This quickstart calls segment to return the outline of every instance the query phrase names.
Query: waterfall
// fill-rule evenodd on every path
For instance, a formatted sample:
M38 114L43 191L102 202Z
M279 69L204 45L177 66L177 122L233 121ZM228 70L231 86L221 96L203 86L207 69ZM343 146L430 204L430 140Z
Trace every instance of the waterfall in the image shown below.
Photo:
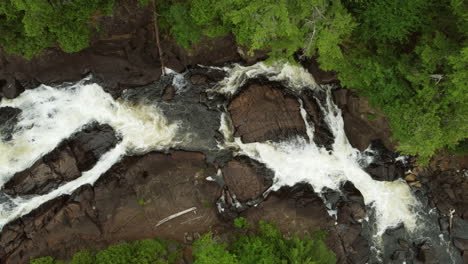
M212 140L215 150L231 151L235 154L245 155L263 164L274 172L274 183L267 193L283 187L306 182L320 195L323 189L331 189L339 192L344 183L351 182L362 194L366 205L373 210L372 237L378 248L380 239L388 229L403 224L411 241L421 243L430 240L441 260L457 263L461 261L454 248L450 246L448 234L439 232L437 220L438 214L425 208L402 179L391 182L376 181L364 171L362 165L370 163L370 157L351 146L346 136L341 111L332 100L331 87L317 85L312 76L303 68L287 64L268 64L259 63L246 67L238 65L216 69L225 71L228 76L212 87L206 89L209 95L222 94L227 98L232 98L249 79L260 77L283 83L285 88L297 96L308 139L297 136L281 142L267 142L244 143L234 133L229 114L221 103L218 110L209 109L216 114L204 118L212 121L221 114L220 131L225 140L219 140L217 149L214 136ZM10 197L0 191L0 230L9 222L27 214L46 202L66 194L70 194L85 184L92 184L124 156L142 154L155 150L165 150L175 147L182 148L201 138L184 135L191 132L184 122L194 122L187 117L182 121L168 121L170 111L174 105L165 103L166 117L158 106L158 102L116 99L104 91L98 84L90 83L89 78L76 83L54 87L43 85L35 89L26 91L17 98L9 100L4 98L0 103L0 107L13 107L21 110L10 140L0 139L0 188L17 173L30 167L43 156L52 151L63 141L93 122L111 125L122 141L102 156L93 168L85 172L78 178L62 185L46 194ZM334 140L330 151L314 143L314 124L309 123L307 113L300 98L302 92L307 89L325 96L317 102L325 122L330 130ZM177 94L183 94L193 88L185 75L171 72L173 76L172 82ZM216 130L217 118L210 130ZM177 115L176 120L182 115Z
M299 137L278 143L272 142L259 142L244 144L240 138L234 138L232 130L229 125L228 115L224 115L220 130L224 135L226 141L224 146L236 149L241 153L264 164L275 172L275 181L272 189L277 190L283 186L292 186L298 183L307 182L319 193L326 188L339 191L342 184L349 180L362 194L366 204L373 207L376 211L377 227L377 232L376 236L380 236L387 229L403 223L407 230L412 231L416 228L417 217L413 209L418 205L418 201L412 194L408 185L402 180L391 182L384 182L373 180L360 166L358 162L361 156L359 151L351 146L345 134L343 121L340 109L332 102L331 87L317 85L310 74L304 74L302 68L289 65L268 67L262 64L247 67L237 66L225 80L216 92L230 95L234 95L246 80L246 79L260 75L267 75L271 81L286 81L287 87L298 91L302 89L325 90L326 94L326 101L324 106L319 102L325 120L332 132L334 137L333 152L329 151L316 145L312 139L314 129L306 120L306 113L300 101L302 114L310 140Z
M3 200L0 204L0 228L10 221L28 213L44 203L64 194L69 194L84 184L92 184L104 173L123 156L129 154L140 154L153 150L160 150L167 149L178 143L173 140L176 134L178 123L169 124L155 105L136 104L120 100L115 100L98 85L88 83L86 79L75 84L52 87L43 85L35 89L26 91L16 99L2 101L0 107L8 106L18 108L22 110L11 141L0 141L0 187L4 185L15 173L28 168L36 161L59 145L61 141L69 137L89 123L94 122L111 125L122 139L121 143L107 153L103 155L95 166L80 177L56 189L45 195L29 197L8 197L4 194Z

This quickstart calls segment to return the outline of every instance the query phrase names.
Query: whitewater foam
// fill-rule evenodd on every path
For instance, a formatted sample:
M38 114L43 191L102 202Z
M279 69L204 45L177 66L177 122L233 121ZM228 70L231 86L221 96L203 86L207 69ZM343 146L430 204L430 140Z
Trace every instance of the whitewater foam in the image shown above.
M167 149L179 143L174 141L178 125L177 123L169 124L156 106L128 102L120 100L115 100L97 84L87 84L87 79L72 85L63 87L52 87L43 85L33 90L27 90L14 100L4 100L0 103L0 107L8 106L18 108L22 111L11 140L7 142L0 141L0 187L4 185L15 173L28 168L37 160L54 149L62 141L92 122L110 125L122 139L121 143L100 158L96 165L91 170L82 173L81 177L62 186L45 195L30 197L17 197L7 202L0 204L0 228L8 222L27 213L36 208L42 203L64 194L69 194L84 184L92 184L106 171L122 157L129 154L140 154L153 150Z
M262 64L257 64L249 67L236 66L231 73L221 84L226 86L218 86L218 92L233 95L248 79L267 73L269 80L282 80L290 84L289 88L299 91L303 89L324 89L327 96L324 104L319 103L326 122L334 135L333 151L329 152L324 148L319 147L312 141L314 129L307 121L306 112L300 100L301 113L307 128L307 133L310 140L299 137L278 143L272 142L259 142L244 144L240 138L234 138L228 115L223 115L219 131L224 135L225 140L224 147L237 149L238 153L246 155L264 164L275 172L275 177L272 189L276 190L283 186L292 186L298 183L307 182L319 193L326 188L338 191L346 181L350 181L363 195L366 205L370 205L375 209L376 217L377 236L381 235L385 230L403 223L406 229L412 232L416 227L417 217L413 210L418 204L417 200L412 194L409 187L404 181L384 182L374 180L361 168L359 161L363 158L361 153L350 145L344 131L344 126L340 109L332 102L331 87L327 86L320 87L313 82L313 78L308 74L304 73L302 68L286 65L282 68L271 68Z

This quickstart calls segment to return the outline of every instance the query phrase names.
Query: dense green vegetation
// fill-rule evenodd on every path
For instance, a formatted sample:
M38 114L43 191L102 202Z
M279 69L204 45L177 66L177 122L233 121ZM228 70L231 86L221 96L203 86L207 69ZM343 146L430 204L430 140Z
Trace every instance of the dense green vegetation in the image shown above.
M468 2L461 0L251 0L162 0L156 2L159 23L163 33L172 35L178 43L188 49L202 39L232 33L239 44L248 48L252 52L256 50L269 50L270 61L281 60L292 62L296 52L308 57L318 56L321 68L338 72L341 85L355 90L384 112L389 118L399 150L404 154L419 155L421 161L426 161L439 149L459 150L467 148L464 140L468 137L468 49L467 43L468 21ZM93 22L93 17L111 12L115 0L6 0L0 2L0 45L5 51L30 58L45 48L58 44L65 52L75 52L87 46L91 34L96 26ZM143 8L153 8L149 0L139 0L138 4Z
M114 0L5 0L0 1L0 45L6 52L21 55L27 58L30 58L39 53L45 48L58 44L65 52L76 52L88 46L89 39L93 28L91 17L100 13L108 14L112 12Z
M468 49L467 44L468 22L468 2L461 0L298 0L265 1L253 0L191 0L182 2L166 1L160 6L162 17L166 21L170 31L180 44L187 47L201 39L201 35L212 37L230 32L235 36L238 43L247 47L252 51L259 49L270 50L270 60L282 59L292 61L294 52L301 50L303 56L317 56L321 68L338 72L341 85L353 89L368 98L373 105L379 108L389 117L394 137L402 154L419 155L421 162L426 162L438 149L459 149L463 140L468 137Z
M296 235L289 237L284 236L276 226L270 223L260 221L256 230L254 231L248 228L247 221L241 219L235 222L235 225L244 229L244 232L235 236L230 246L223 243L209 233L204 235L194 243L194 264L282 264L331 264L336 263L336 255L329 249L328 249L323 241L326 235L322 232L317 233L312 236L307 236L300 238Z
M284 236L278 228L273 224L260 221L257 228L249 228L245 218L237 218L234 224L240 231L234 233L229 246L225 243L220 242L220 238L208 233L196 240L193 245L193 252L194 264L322 264L336 264L336 258L333 252L327 248L323 240L327 234L323 232L318 232L313 235L300 238L296 235L289 237ZM176 263L181 257L181 250L173 244L172 250L167 241L147 239L130 244L126 243L110 247L95 254L85 251L75 254L69 264L167 264ZM50 257L43 257L31 261L30 264L64 264L63 262L57 261Z
M180 257L180 253L177 249L177 245L173 243L157 239L147 239L130 243L125 243L113 246L110 247L95 254L85 251L76 253L68 263L69 264L174 264ZM31 260L30 264L64 264L64 262L58 261L50 257L43 257L37 259ZM170 246L175 249L170 250Z

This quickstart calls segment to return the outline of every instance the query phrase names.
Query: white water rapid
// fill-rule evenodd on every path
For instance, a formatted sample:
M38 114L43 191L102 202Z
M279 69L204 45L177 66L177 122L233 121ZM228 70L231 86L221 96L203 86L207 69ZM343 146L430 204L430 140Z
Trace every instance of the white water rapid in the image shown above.
M81 177L65 184L45 195L11 198L8 202L0 203L0 230L6 223L30 212L42 204L63 194L69 194L84 184L92 184L114 164L127 154L140 154L153 150L160 150L167 149L176 144L173 139L176 133L178 124L169 124L156 107L151 105L135 104L119 100L115 100L97 84L86 84L86 79L73 85L58 87L52 87L43 85L33 90L27 90L17 98L12 100L2 99L0 107L8 106L18 108L22 110L14 133L11 141L0 141L0 187L4 185L14 174L29 167L40 158L54 149L62 141L92 122L110 125L122 139L118 145L103 155L93 168L83 173Z
M371 206L375 209L376 217L376 237L380 237L387 228L395 227L402 223L409 232L416 229L417 216L414 210L418 205L418 201L412 194L407 184L402 180L391 182L374 181L360 166L358 162L362 157L361 153L350 145L344 131L344 126L340 109L332 102L331 87L317 85L312 76L302 68L289 65L266 66L260 63L249 67L236 66L227 70L229 76L212 91L232 96L245 83L247 79L262 75L273 81L287 81L287 87L298 92L303 89L324 89L327 95L325 105L318 102L325 116L324 117L334 136L333 151L331 152L317 146L312 140L314 128L305 120L306 112L302 107L301 111L307 130L310 141L300 137L279 143L269 142L263 142L244 144L240 138L234 138L229 117L224 114L220 130L226 141L219 146L233 149L262 163L274 171L275 177L272 189L276 190L283 186L292 186L301 182L308 182L317 193L326 188L339 191L342 184L349 180L362 194L366 204Z

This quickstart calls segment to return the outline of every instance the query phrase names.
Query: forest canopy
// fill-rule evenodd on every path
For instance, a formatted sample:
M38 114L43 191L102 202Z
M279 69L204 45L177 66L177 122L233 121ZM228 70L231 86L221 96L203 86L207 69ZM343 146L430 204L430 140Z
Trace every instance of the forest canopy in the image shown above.
M468 130L468 48L467 43L468 21L468 2L460 0L232 0L155 0L159 23L165 34L169 34L182 46L188 49L203 38L233 34L238 44L248 48L250 53L259 50L269 50L269 61L281 60L295 63L295 55L317 57L321 68L337 72L341 85L357 91L361 95L367 97L374 106L382 110L390 120L394 139L403 154L418 155L421 161L426 161L439 149L449 149L459 153L466 153ZM88 46L90 36L97 26L90 21L95 14L111 14L115 0L7 0L0 3L0 45L7 52L30 58L45 48L58 45L66 52L76 52ZM141 8L153 8L149 0L138 0Z

